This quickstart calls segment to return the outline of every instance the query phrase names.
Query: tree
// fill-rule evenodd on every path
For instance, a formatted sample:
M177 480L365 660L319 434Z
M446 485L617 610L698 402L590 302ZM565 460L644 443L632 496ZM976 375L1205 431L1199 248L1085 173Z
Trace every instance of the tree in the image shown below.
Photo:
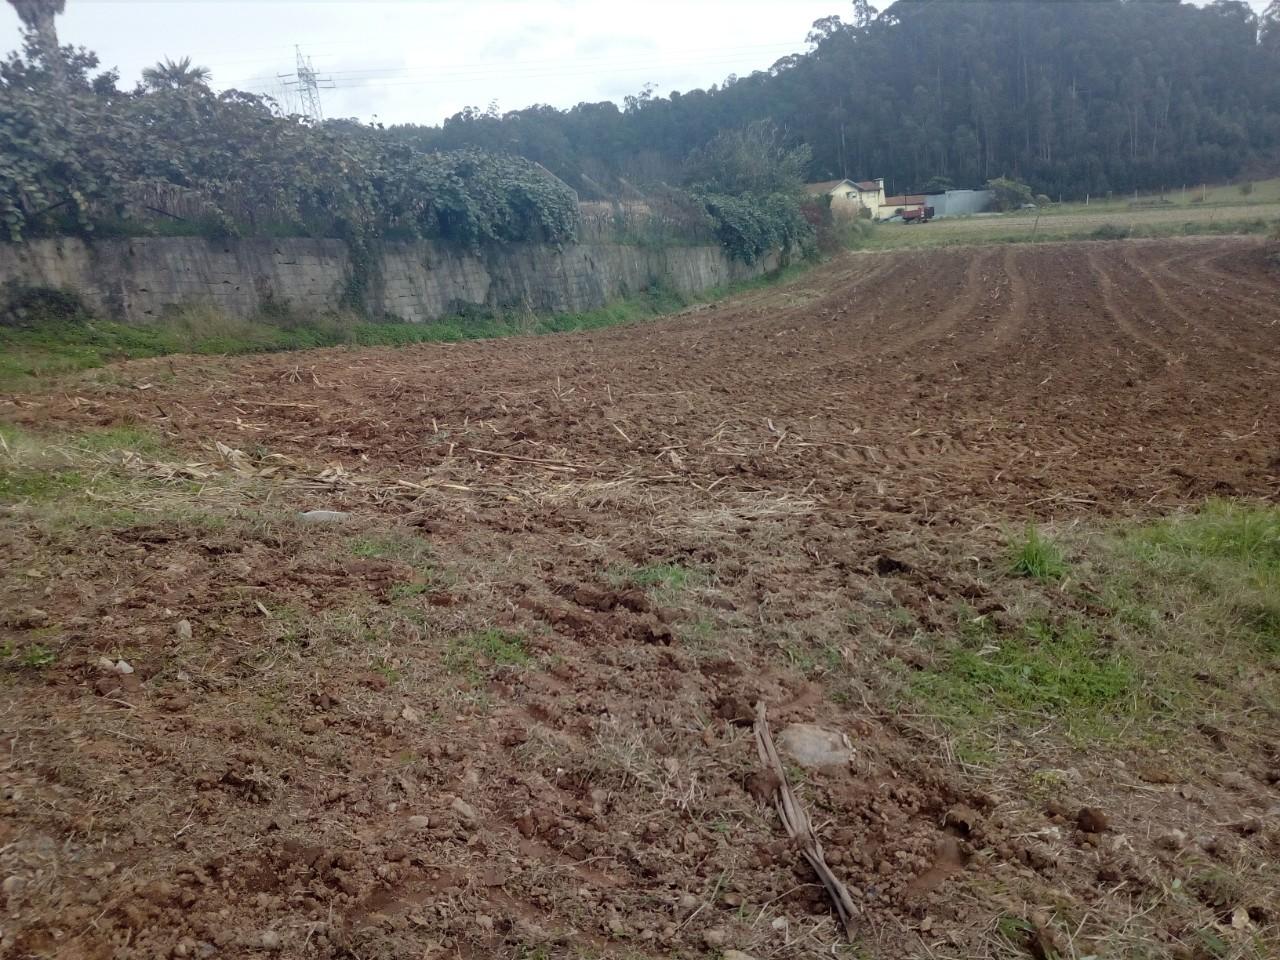
M56 17L65 11L65 0L9 0L23 24L24 29L34 37L42 57L55 80L60 82L64 75L56 26Z
M1015 210L1033 201L1033 194L1031 189L1027 184L1008 178L996 178L988 181L988 187L994 194L996 208L1001 211Z
M190 57L184 57L176 62L167 58L152 67L144 69L142 73L143 85L149 90L190 90L197 87L207 88L212 73L207 67L194 66Z
M1261 15L1261 38L1264 46L1280 54L1280 0L1274 0Z
M805 145L789 146L780 130L770 121L757 121L741 129L721 133L705 146L691 153L686 163L687 181L703 192L733 196L783 194L797 194L803 185L806 171L811 159L810 149Z

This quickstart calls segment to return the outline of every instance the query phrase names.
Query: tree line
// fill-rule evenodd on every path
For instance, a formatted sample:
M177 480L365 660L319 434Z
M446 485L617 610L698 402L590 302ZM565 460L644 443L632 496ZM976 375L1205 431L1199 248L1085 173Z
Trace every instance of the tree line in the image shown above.
M1088 2L898 0L881 13L859 0L847 19L835 15L814 24L807 51L783 58L767 69L709 88L656 98L648 88L622 105L586 102L565 111L541 105L502 114L470 108L433 127L406 125L392 128L392 135L421 147L440 150L470 145L514 150L549 167L585 195L605 198L647 182L688 180L687 160L717 134L768 119L811 152L803 174L810 181L884 176L892 193L913 192L930 185L979 186L998 176L1020 180L1055 198L1227 180L1253 165L1275 163L1280 141L1280 2L1259 17L1241 0L1219 0L1203 7L1174 0L1100 0Z

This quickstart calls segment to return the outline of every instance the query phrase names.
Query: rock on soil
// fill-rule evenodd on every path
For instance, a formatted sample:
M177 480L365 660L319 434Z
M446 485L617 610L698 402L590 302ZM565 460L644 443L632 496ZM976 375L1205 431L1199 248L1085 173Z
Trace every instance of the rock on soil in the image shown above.
M810 724L792 724L784 729L778 737L779 749L802 767L814 769L847 766L854 756L844 735Z

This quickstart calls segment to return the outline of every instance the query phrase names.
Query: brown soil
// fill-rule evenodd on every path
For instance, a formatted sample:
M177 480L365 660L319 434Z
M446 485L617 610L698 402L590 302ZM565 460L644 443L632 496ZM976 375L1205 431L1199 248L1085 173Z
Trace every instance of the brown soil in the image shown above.
M846 257L794 281L672 320L596 333L395 349L135 362L3 405L4 419L43 432L145 423L215 477L202 497L223 519L52 525L21 504L4 516L1 638L56 647L56 663L5 678L0 760L0 873L6 880L0 955L18 957L354 957L713 956L726 947L769 957L825 956L839 939L828 901L766 804L749 719L762 698L775 730L801 721L847 732L856 751L849 771L809 772L800 787L834 868L855 895L860 949L876 957L1089 953L1080 943L1126 934L1195 957L1200 917L1134 906L1161 900L1194 845L1206 864L1263 864L1280 853L1273 735L1206 748L1209 765L1159 781L1056 741L1022 742L1000 778L964 768L923 719L882 698L874 678L888 658L927 660L914 635L949 628L955 603L999 616L1004 604L991 585L1007 526L1029 520L1148 516L1216 494L1276 499L1280 489L1280 284L1255 241L1198 240L987 248ZM1208 893L1205 916L1268 938L1280 914L1275 905ZM1048 811L1023 788L1046 765L1065 772L1069 806ZM486 629L525 639L527 664L481 643L456 649ZM350 511L347 525L297 525L289 516L312 508ZM376 546L389 537L425 542L427 562ZM137 509L147 517L158 466L141 464ZM652 584L671 565L690 571L687 583ZM123 676L98 663L104 655L136 667ZM221 477L243 478L231 509ZM888 618L905 609L914 622L905 632Z

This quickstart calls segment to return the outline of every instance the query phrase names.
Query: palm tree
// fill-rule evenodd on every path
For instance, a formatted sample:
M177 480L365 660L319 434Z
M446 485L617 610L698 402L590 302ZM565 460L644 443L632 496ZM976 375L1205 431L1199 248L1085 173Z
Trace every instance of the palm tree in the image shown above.
M7 0L17 13L26 31L33 35L51 73L57 81L61 81L65 74L57 35L55 18L64 12L66 0Z
M211 71L207 67L194 66L190 57L184 57L180 60L174 61L167 58L153 67L145 69L142 74L143 83L149 90L188 90L192 88L206 86L211 76Z

